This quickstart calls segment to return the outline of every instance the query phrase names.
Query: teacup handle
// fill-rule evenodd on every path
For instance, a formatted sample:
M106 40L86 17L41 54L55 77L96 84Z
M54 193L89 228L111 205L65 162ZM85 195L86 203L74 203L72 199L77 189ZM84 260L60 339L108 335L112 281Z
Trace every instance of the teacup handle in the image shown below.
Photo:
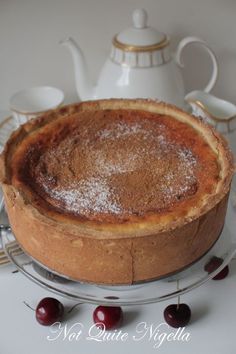
M184 65L182 61L182 53L184 48L188 45L197 43L202 45L206 50L210 56L210 57L212 61L213 68L211 77L208 83L204 89L203 90L207 93L211 91L215 84L218 76L218 65L216 57L214 53L209 47L207 43L201 39L197 37L191 37L186 37L184 38L180 41L175 54L175 58L178 65L183 69Z

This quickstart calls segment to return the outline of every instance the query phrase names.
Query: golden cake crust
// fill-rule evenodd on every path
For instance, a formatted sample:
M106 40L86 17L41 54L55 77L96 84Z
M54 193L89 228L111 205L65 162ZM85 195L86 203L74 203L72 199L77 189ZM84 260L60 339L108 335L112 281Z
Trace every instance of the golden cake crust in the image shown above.
M1 156L1 180L10 221L16 237L25 250L41 263L58 272L78 280L100 283L115 284L126 284L158 278L182 269L195 261L208 251L217 239L223 227L227 203L227 199L234 168L231 154L224 139L211 128L199 120L189 115L176 107L162 103L144 100L119 100L115 99L86 102L70 105L50 112L21 126L9 139ZM61 117L69 117L80 112L93 112L101 110L120 110L118 109L139 110L169 116L194 128L202 137L217 157L220 173L215 184L215 190L200 196L193 204L183 204L170 212L156 213L148 213L141 215L130 215L128 220L103 219L102 221L77 217L66 213L58 212L35 194L33 190L20 178L17 172L24 156L28 139L42 132Z

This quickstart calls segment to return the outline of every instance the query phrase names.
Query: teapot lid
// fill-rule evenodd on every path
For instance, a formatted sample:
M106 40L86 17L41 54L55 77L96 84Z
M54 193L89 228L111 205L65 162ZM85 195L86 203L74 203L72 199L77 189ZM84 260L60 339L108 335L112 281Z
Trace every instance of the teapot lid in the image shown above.
M113 45L116 47L125 51L134 51L138 52L143 51L151 51L163 48L169 44L169 41L166 35L147 25L148 16L146 10L142 9L136 9L132 15L133 22L133 26L121 32L113 38Z

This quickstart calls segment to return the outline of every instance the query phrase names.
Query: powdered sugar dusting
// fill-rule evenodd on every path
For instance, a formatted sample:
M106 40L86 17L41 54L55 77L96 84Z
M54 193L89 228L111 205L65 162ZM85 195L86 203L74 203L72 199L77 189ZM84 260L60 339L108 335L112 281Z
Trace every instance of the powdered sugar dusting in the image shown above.
M163 194L167 200L180 199L187 192L192 190L193 195L197 186L197 181L194 170L197 161L195 157L189 149L183 148L178 148L176 152L178 159L178 163L174 171L168 171L165 177L165 184L163 184L162 189ZM179 176L180 183L176 184L176 176Z
M64 202L67 209L73 212L78 212L82 214L90 212L103 213L109 213L118 214L122 211L118 203L115 199L111 192L111 190L105 181L100 178L93 178L93 177L86 180L81 180L76 184L70 186L70 189L63 189L65 190L56 189L51 192L51 196Z
M147 137L151 135L151 131L147 130L144 129L140 123L136 123L136 121L134 124L130 125L124 122L115 122L117 123L111 125L111 127L107 129L104 129L101 131L96 135L102 139L110 139L112 140L121 138L129 136L136 134L142 134L146 136L144 137Z
M122 118L110 120L106 118L93 121L93 126L86 126L86 122L78 126L78 130L73 131L73 137L68 136L61 142L44 153L35 169L36 178L43 191L51 199L53 204L70 212L88 217L98 214L124 215L137 214L143 214L151 210L159 210L167 208L183 199L196 193L198 187L196 175L197 158L187 146L176 141L169 127L165 124L164 119L138 119L133 112L135 119L126 120Z

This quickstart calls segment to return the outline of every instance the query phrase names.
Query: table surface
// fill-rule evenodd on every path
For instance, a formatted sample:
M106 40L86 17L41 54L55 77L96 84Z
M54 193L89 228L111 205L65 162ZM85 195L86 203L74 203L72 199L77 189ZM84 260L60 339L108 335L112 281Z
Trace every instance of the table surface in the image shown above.
M0 306L1 320L0 343L0 354L40 354L44 353L48 354L97 353L135 353L171 353L194 354L204 353L225 354L235 354L235 338L236 308L235 304L236 286L236 263L234 259L230 265L230 275L222 281L210 281L203 286L181 297L181 301L189 304L192 310L192 317L191 322L182 333L177 333L174 340L167 342L167 334L176 333L175 329L168 327L163 321L163 309L174 300L151 305L124 307L124 321L121 329L124 340L114 338L110 340L93 328L92 314L95 306L86 304L80 305L69 315L65 319L61 324L61 328L57 327L52 328L39 325L36 321L34 312L25 305L24 301L35 308L39 300L46 296L52 296L52 294L39 287L19 273L13 273L15 269L13 264L0 268L1 289ZM75 303L56 296L64 304L67 309ZM77 339L73 334L77 333Z

